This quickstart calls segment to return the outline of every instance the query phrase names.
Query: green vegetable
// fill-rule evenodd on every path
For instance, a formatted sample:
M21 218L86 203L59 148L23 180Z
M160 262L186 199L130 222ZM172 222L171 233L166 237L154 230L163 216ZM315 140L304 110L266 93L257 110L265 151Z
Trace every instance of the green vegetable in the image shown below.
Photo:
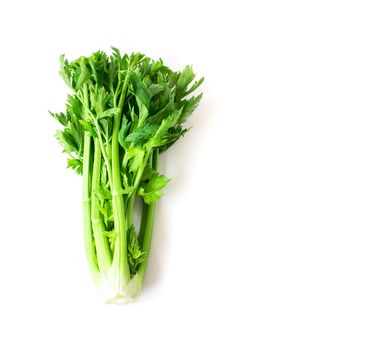
M65 112L50 114L64 127L55 134L59 142L68 155L67 166L82 174L83 182L82 191L85 250L92 274L98 285L106 285L113 289L113 297L110 301L115 303L133 301L140 294L147 266L147 262L150 251L156 202L163 194L162 190L170 180L158 172L158 155L175 143L187 130L183 124L199 104L202 94L194 96L190 95L203 83L203 78L194 82L195 75L189 65L181 71L175 72L165 66L162 60L153 60L139 53L121 55L118 49L113 48L113 53L109 56L100 50L89 57L82 57L70 63L63 55L60 59L60 73L72 92L67 99ZM144 201L138 233L133 218L134 204L137 199Z

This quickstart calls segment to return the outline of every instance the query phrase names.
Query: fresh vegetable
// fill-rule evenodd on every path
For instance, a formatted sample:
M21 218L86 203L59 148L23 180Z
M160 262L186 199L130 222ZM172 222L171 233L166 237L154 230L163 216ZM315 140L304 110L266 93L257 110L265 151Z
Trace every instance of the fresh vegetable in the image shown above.
M153 60L140 53L126 54L122 55L118 49L113 48L111 56L99 51L88 57L81 57L71 63L62 55L60 59L60 74L72 92L67 97L65 112L50 114L62 124L62 130L57 131L56 136L68 157L66 165L82 175L83 227L86 253L92 274L97 285L107 285L114 291L110 302L117 303L134 301L140 294L147 267L152 237L156 202L163 194L162 190L170 180L158 172L158 155L174 144L187 130L183 125L200 102L202 94L192 95L203 81L203 77L196 81L191 67L187 66L181 71L175 72L165 66L162 60ZM134 203L139 199L143 201L143 205L139 230L133 221Z

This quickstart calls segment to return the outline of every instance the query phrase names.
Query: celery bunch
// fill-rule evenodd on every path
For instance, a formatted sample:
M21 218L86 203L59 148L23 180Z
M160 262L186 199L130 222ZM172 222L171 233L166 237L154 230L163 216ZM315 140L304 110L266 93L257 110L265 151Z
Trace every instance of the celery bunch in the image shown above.
M72 92L67 97L66 112L50 114L64 126L55 135L69 157L67 161L68 166L82 176L83 227L86 253L92 274L98 285L107 284L113 291L111 302L123 302L134 301L140 293L146 271L153 230L155 205L169 179L158 172L158 163L159 153L165 151L188 131L183 124L199 104L202 95L191 96L204 80L194 81L195 77L191 67L187 65L181 72L175 72L164 65L162 60L153 60L140 53L126 54L122 55L118 49L113 48L113 52L110 56L100 50L89 57L83 57L71 62L61 55L60 62L60 73ZM143 201L143 208L138 231L133 221L134 202L140 197Z

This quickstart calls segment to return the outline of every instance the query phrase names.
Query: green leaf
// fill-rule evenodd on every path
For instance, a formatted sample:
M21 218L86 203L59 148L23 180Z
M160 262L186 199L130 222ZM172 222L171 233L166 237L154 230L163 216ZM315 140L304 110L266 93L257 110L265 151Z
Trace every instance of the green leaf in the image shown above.
M87 80L89 80L89 79L91 75L84 62L83 61L80 65L80 67L76 69L75 74L74 81L75 79L75 85L74 87L76 91L80 89Z
M115 47L112 46L111 48L113 52L113 57L118 60L120 60L122 56L119 49Z
M81 160L73 158L69 158L71 159L67 159L67 168L71 168L74 169L77 174L82 174L83 165Z
M127 194L131 192L133 189L129 182L128 176L124 173L122 176L123 192L123 194Z
M197 96L195 96L189 99L184 101L184 103L182 113L179 119L179 122L180 124L185 122L188 118L194 111L196 109L202 98L202 93Z
M128 122L126 116L124 116L123 115L121 128L118 134L118 139L120 144L124 149L125 147L125 141L127 133L131 124L132 123Z
M170 180L170 179L162 175L154 174L155 175L151 177L148 182L144 187L146 192L151 192L155 191L160 190L165 187L165 186Z
M163 193L160 191L153 192L149 193L145 193L144 189L142 188L141 187L138 194L143 197L145 203L149 205L156 202L162 197Z
M66 108L68 113L72 114L78 118L76 119L81 119L82 117L83 112L82 105L80 101L77 96L73 95L67 95L67 99Z
M87 59L87 61L91 70L91 75L93 79L97 85L101 85L108 80L107 71L108 56L103 52L102 51L98 51L94 53Z
M68 130L63 131L59 131L61 130L57 131L55 136L62 147L64 148L64 152L69 153L73 152L78 150L77 146L74 141L72 137L67 131Z
M139 124L143 124L146 119L148 116L148 108L144 105L139 97L136 97L136 101L139 109Z
M110 200L103 200L103 204L97 205L97 207L100 213L102 214L105 225L108 230L113 227L113 214L112 201Z
M150 91L149 90L143 83L141 79L136 73L135 71L131 71L130 78L131 83L133 88L134 95L139 98L142 104L148 109L150 105L151 95Z
M109 99L109 96L104 87L96 87L91 91L90 96L91 104L94 109L96 112L97 116L98 116L102 115L105 111L106 104Z
M72 83L72 79L70 67L68 60L65 57L65 55L61 55L60 58L60 68L59 73L60 75L69 87L70 88L72 89L73 88Z
M168 118L167 118L163 120L156 132L153 136L147 143L146 147L148 148L159 147L163 145L167 142L167 134L169 129L175 126L175 125L178 121L181 115L182 111L182 109L174 111Z
M104 135L107 140L108 135L111 135L112 131L112 120L107 118L100 118L102 119L98 119L98 121L97 121L101 127L103 135Z
M179 125L179 126L171 128L167 136L165 144L163 146L159 148L160 152L164 152L165 151L175 143L180 137L184 136L184 134L190 129L185 128L181 128L183 127Z
M85 120L79 120L80 124L84 127L86 131L90 133L91 136L96 137L97 135L97 134L93 127L90 123Z
M103 216L105 219L107 216L107 211L104 207L100 205L96 205L99 211Z
M104 235L107 237L110 244L111 250L113 251L115 244L116 236L117 236L115 231L113 230L109 231L104 231Z
M157 84L152 84L148 87L151 97L153 97L158 94L162 91L164 90L164 86Z
M133 148L135 151L135 153L133 157L131 158L130 163L130 171L134 173L136 173L142 164L145 154L144 150L143 150L139 148Z
M64 126L66 126L69 120L68 119L66 115L64 114L66 113L54 113L50 111L49 112L52 117L53 117L60 123Z
M156 131L159 128L155 125L149 124L145 124L136 129L126 137L126 142L130 142L137 146L143 146L152 136Z
M145 151L142 148L138 147L133 147L126 149L123 160L123 168L127 170L127 165L129 165L129 169L128 167L129 172L133 172L134 173L138 170L142 163L145 155Z
M141 181L145 181L147 180L157 173L154 169L148 166L146 167L145 168L143 174L141 178Z
M186 66L183 70L179 75L179 77L176 83L177 96L178 95L182 95L185 91L188 86L194 78L195 76L191 66Z
M152 67L151 65L151 70L152 72L157 71L163 66L163 62L161 58L153 62Z
M159 109L152 115L148 117L147 121L152 124L160 124L162 121L164 119L170 115L174 110L175 106L174 105L174 101L171 97L164 105L159 106Z
M100 186L96 191L95 193L97 196L99 200L110 200L112 199L112 195L110 190L103 186Z
M120 108L116 108L111 108L104 111L97 115L97 118L102 119L100 118L110 117L114 116L120 113Z
M128 64L129 58L127 54L122 55L120 52L120 50L114 47L112 47L113 54L111 55L110 60L116 64L117 68L120 72L126 71L128 68Z
M128 259L130 267L131 274L134 275L137 271L139 265L147 258L146 253L147 252L143 252L138 241L136 231L133 225L131 225L127 231L128 244L127 247Z
M145 55L141 53L137 52L138 53L132 53L130 56L130 65L131 67L135 67L140 64L141 66L141 63L145 63L144 62ZM149 60L148 57L147 60Z
M190 89L186 91L183 95L183 97L188 95L195 91L204 81L204 78L203 77L197 81L192 85Z
M69 122L66 129L65 128L64 134L66 133L71 136L70 137L72 140L73 145L74 143L75 148L75 152L79 153L78 152L80 151L83 144L83 129L78 127L80 126L71 122Z
M150 204L157 201L163 194L160 190L163 189L170 180L164 176L156 173L152 175L146 183L142 183L138 191L138 194L143 197L144 200L146 204Z

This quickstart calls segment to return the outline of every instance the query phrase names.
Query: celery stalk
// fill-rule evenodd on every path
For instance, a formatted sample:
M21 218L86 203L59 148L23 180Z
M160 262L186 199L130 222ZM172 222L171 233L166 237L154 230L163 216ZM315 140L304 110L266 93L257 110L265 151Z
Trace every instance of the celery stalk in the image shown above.
M181 71L175 72L164 65L162 59L154 60L139 53L121 55L118 49L113 48L113 53L108 55L100 51L96 52L89 57L82 57L71 62L61 56L60 73L71 90L71 94L67 96L66 111L59 113L50 113L62 124L62 129L57 132L56 137L69 157L67 162L78 174L82 174L82 191L83 225L86 256L94 279L99 287L109 289L108 302L116 304L135 301L141 292L147 269L152 240L156 203L163 194L162 190L170 180L158 172L158 163L159 153L164 152L186 133L185 122L199 104L202 94L191 96L204 80L194 81L195 75L191 67L187 66ZM143 207L139 229L134 222L134 204L137 199L143 200Z

